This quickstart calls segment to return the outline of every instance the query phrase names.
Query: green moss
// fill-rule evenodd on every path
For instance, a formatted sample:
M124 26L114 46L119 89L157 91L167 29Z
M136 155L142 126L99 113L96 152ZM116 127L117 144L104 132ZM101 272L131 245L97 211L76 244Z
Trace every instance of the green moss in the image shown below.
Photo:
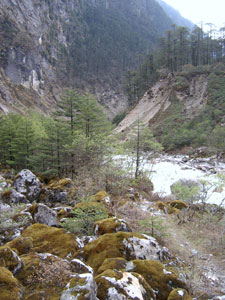
M5 267L11 271L13 271L18 265L18 258L12 250L12 249L6 246L2 246L1 248L0 246L0 265L1 267Z
M101 235L105 234L106 233L112 233L117 232L116 227L117 229L120 225L121 227L121 223L118 219L112 218L107 218L109 219L100 220L96 222L95 221L95 226L98 226L98 234Z
M19 283L17 280L9 270L3 267L0 267L0 298L6 300L18 300L22 298L20 297L21 291Z
M177 288L179 289L174 289L169 295L168 300L192 300L192 298L188 293L186 290L181 289ZM180 294L177 292L181 292ZM182 295L183 293L183 297Z
M125 271L126 266L127 262L128 261L123 258L120 257L116 258L111 258L105 259L103 263L97 271L96 274L100 274L107 270L111 269L112 270L120 270Z
M73 256L78 249L78 243L76 242L73 234L67 233L64 230L52 227L42 224L34 224L23 231L22 236L31 238L33 241L33 246L32 251L43 253L47 253L45 252L51 253L60 257L65 257L69 254Z
M188 204L183 201L179 200L176 200L171 202L168 204L172 207L176 208L180 210L184 208L187 208Z
M149 260L133 260L134 267L133 267L132 271L142 275L150 286L151 286L153 290L158 291L157 298L159 300L167 300L168 297L173 288L184 288L185 284L181 281L178 278L178 273L174 270L166 268L163 264L157 261Z
M16 251L19 255L26 254L28 253L33 246L33 242L31 238L29 237L25 237L25 238L21 236L7 243L6 246L7 246L14 250L15 248L16 250Z
M103 190L101 190L90 198L94 199L93 200L93 201L100 202L104 201L106 197L109 197L108 193Z
M125 257L129 255L129 253L125 251L125 246L123 242L126 238L127 239L134 237L145 239L143 235L135 233L119 232L117 233L105 234L94 241L88 244L84 247L84 256L86 260L88 265L90 265L96 272L103 263L106 258L114 258L121 257L129 260L129 257Z
M105 212L106 215L109 215L109 213L107 209L102 203L96 202L80 202L82 203L78 203L73 209L73 210L80 209L84 211L84 212L88 212L92 214L93 214L98 211L100 210L104 212Z
M71 180L66 178L59 180L51 180L47 187L50 189L54 190L58 190L63 191L65 188L70 186L71 184Z

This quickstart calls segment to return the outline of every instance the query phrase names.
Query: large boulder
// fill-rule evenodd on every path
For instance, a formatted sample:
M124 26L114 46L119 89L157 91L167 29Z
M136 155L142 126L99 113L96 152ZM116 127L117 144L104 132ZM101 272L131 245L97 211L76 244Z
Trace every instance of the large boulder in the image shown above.
M31 202L37 200L41 192L41 183L37 177L29 170L25 169L26 170L23 170L16 175L15 178L13 185L17 192L21 193L22 194Z
M29 203L29 202L25 196L25 195L22 194L18 192L14 189L10 189L2 193L2 201L3 199L4 203L6 203L11 205L12 204Z
M55 226L57 223L57 213L53 210L47 206L43 204L39 203L40 204L35 204L28 208L29 212L32 214L34 222L36 223L45 224L49 226Z
M101 220L95 222L94 227L94 231L96 235L102 235L108 233L113 233L121 231L125 232L129 232L133 231L131 229L125 220L119 219L115 218L109 218Z
M165 267L161 262L154 260L138 260L140 259L131 261L127 264L127 271L134 272L139 274L143 276L147 282L153 289L157 300L167 300L168 297L171 291L176 288L180 288L182 289L186 287L186 285L180 278L179 274L175 268Z
M84 273L86 274L78 274L73 276L73 277L67 285L65 289L60 298L60 300L78 300L82 299L91 300L98 300L97 295L97 286L94 279L93 274L89 273Z
M69 261L58 257L49 253L30 253L21 256L24 266L23 272L20 272L16 278L22 283L26 290L27 295L31 294L36 293L36 299L55 299L54 296L60 295L63 290L73 274L73 272ZM42 292L42 297L38 298L39 293ZM52 298L48 297L51 296Z
M146 281L141 275L133 273L119 271L113 270L108 270L99 275L95 279L98 286L98 298L101 300L107 299L110 300L118 299L123 300L129 299L130 300L154 300L155 298L153 291Z
M71 179L67 178L62 178L64 179L56 180L51 180L50 183L43 188L40 198L42 202L50 203L54 203L58 202L65 203L67 202L68 195L68 191L67 191L71 186Z
M3 300L22 300L22 291L20 285L18 281L8 269L4 267L0 267L0 298Z
M178 288L179 289L174 289L169 295L168 300L192 300L192 298L188 293L186 290Z
M112 258L121 257L127 260L136 259L146 259L161 260L164 255L164 249L161 248L154 238L144 235L135 233L119 232L117 233L105 234L94 241L86 245L78 254L79 256L83 256L89 266L90 265L96 272L103 263L106 258Z
M2 246L1 248L0 246L0 266L9 269L14 275L22 270L23 266L23 264L20 258L15 251L14 251L10 248L6 246Z
M22 233L22 237L27 237L32 238L33 242L33 246L32 251L40 253L45 253L47 252L58 256L64 258L68 257L72 257L76 253L79 248L79 245L75 238L73 234L67 233L62 229L51 227L47 225L43 224L35 224L25 229Z

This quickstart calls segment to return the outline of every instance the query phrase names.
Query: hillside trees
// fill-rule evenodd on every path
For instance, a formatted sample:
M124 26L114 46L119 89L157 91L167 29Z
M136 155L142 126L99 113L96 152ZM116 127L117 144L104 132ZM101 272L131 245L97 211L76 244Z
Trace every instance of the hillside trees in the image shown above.
M48 117L38 113L30 112L26 115L11 114L0 117L0 161L3 168L9 166L17 170L24 168L28 168L35 172L60 177L64 175L69 175L73 176L81 169L90 168L100 164L106 149L106 140L110 129L109 124L103 112L94 96L89 94L83 95L79 95L74 91L66 91L59 104L59 108L53 117Z

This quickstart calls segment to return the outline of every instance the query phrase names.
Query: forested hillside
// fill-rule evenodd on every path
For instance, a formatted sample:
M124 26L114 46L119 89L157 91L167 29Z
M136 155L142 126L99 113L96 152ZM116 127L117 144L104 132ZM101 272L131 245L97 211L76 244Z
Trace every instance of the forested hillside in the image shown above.
M23 112L24 106L35 107L47 113L56 103L65 86L91 92L97 96L99 102L105 106L109 116L113 116L119 111L124 110L127 104L125 96L121 88L124 72L130 69L136 68L156 45L159 37L163 35L166 30L170 29L173 22L155 0L109 1L105 0L89 1L70 0L66 1L58 0L53 2L45 0L13 1L1 0L0 5L0 67L0 89L1 111L6 112L10 110Z

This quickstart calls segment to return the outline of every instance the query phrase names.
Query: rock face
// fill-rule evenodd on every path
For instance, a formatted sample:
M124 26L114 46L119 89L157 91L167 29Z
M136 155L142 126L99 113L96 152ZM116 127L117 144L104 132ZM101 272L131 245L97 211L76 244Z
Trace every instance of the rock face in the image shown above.
M111 300L117 299L124 300L128 299L133 300L154 300L155 298L153 291L142 276L138 274L134 274L126 272L108 270L104 272L100 275L96 277L96 281L98 285L98 296L100 300L106 299Z
M43 204L37 204L36 207L34 214L34 222L36 223L45 224L49 226L53 226L57 224L57 213L51 209L47 206Z
M77 300L81 299L94 300L98 300L97 295L97 286L95 281L93 275L89 273L84 273L86 274L82 274L74 275L70 282L67 285L64 292L63 292L61 298L60 296L60 300Z
M17 174L13 185L15 187L16 191L24 195L30 202L37 200L40 194L41 190L41 183L37 177L29 170L23 170Z

